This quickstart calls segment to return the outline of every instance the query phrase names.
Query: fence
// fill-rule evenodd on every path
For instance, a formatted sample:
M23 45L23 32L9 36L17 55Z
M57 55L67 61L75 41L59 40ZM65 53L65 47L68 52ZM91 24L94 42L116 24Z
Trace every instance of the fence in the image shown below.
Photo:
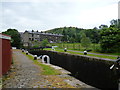
M11 44L10 43L11 37L3 34L0 34L0 56L1 54L0 58L1 56L0 63L1 64L3 65L0 65L1 66L3 67L0 67L1 70L0 71L3 71L1 72L0 73L1 75L4 74L8 73L7 72L10 68L12 60L12 55L11 48Z
M118 86L117 80L118 80L116 76L116 71L114 70L110 70L110 66L115 63L113 60L107 59L96 58L88 56L80 55L75 55L66 53L62 53L53 51L37 50L33 50L29 51L31 54L35 54L39 56L40 55L46 55L50 56L50 63L64 68L65 69L71 72L75 77L88 84L98 88L104 89L113 88L111 89L116 90Z

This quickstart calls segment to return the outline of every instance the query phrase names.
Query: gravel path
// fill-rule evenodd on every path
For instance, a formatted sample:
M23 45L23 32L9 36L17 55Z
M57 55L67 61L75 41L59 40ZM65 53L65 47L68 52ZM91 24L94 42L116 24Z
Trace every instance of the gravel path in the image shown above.
M35 88L39 87L41 88L45 87L50 84L48 81L45 81L43 76L39 74L42 72L40 72L40 68L31 61L33 60L29 60L26 56L21 53L19 52L21 51L14 51L13 53L13 57L15 61L14 63L15 63L10 73L10 78L6 78L8 79L3 82L3 87L6 88L33 88L31 87ZM36 85L35 85L36 83L40 83Z
M60 75L41 75L41 68L33 63L33 61L28 59L28 57L23 54L22 54L20 50L14 50L13 53L14 63L9 73L6 77L3 77L3 88L71 88L71 87L74 88L92 88L93 90L93 87L86 84L80 81L73 77L68 75L69 74L71 73L67 71L62 68L60 68L60 67L49 64L52 67L62 72L61 73ZM71 85L70 86L70 87L65 87L66 83L69 84L67 86ZM62 84L59 83L64 82L66 82ZM53 83L54 82L56 83Z

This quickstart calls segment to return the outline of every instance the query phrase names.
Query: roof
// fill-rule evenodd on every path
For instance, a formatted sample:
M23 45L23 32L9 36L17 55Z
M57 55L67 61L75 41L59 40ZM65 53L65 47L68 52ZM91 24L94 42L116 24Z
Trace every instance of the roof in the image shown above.
M11 36L0 33L0 39L6 39L11 40Z
M29 31L24 31L26 32L36 34L49 35L60 36L64 36L60 34L58 34L46 33L41 32L37 32L33 31L35 32Z

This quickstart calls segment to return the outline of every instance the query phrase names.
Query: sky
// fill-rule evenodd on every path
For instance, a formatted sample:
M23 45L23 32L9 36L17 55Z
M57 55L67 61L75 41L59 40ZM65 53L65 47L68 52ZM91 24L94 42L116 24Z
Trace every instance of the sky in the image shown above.
M117 19L118 17L118 4L119 0L3 0L1 1L0 2L0 14L0 32L6 31L8 28L16 29L20 32L24 32L26 30L44 31L56 28L63 27L69 27L69 26L87 29L91 29L95 27L99 27L101 24L110 25L110 21L113 19Z

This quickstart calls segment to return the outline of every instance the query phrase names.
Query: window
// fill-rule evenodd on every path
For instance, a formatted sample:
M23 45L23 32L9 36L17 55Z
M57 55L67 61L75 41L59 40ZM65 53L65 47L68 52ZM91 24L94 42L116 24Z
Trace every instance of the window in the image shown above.
M31 38L28 39L31 40Z
M34 35L35 34L32 34L32 38Z
M36 36L39 38L39 35Z

